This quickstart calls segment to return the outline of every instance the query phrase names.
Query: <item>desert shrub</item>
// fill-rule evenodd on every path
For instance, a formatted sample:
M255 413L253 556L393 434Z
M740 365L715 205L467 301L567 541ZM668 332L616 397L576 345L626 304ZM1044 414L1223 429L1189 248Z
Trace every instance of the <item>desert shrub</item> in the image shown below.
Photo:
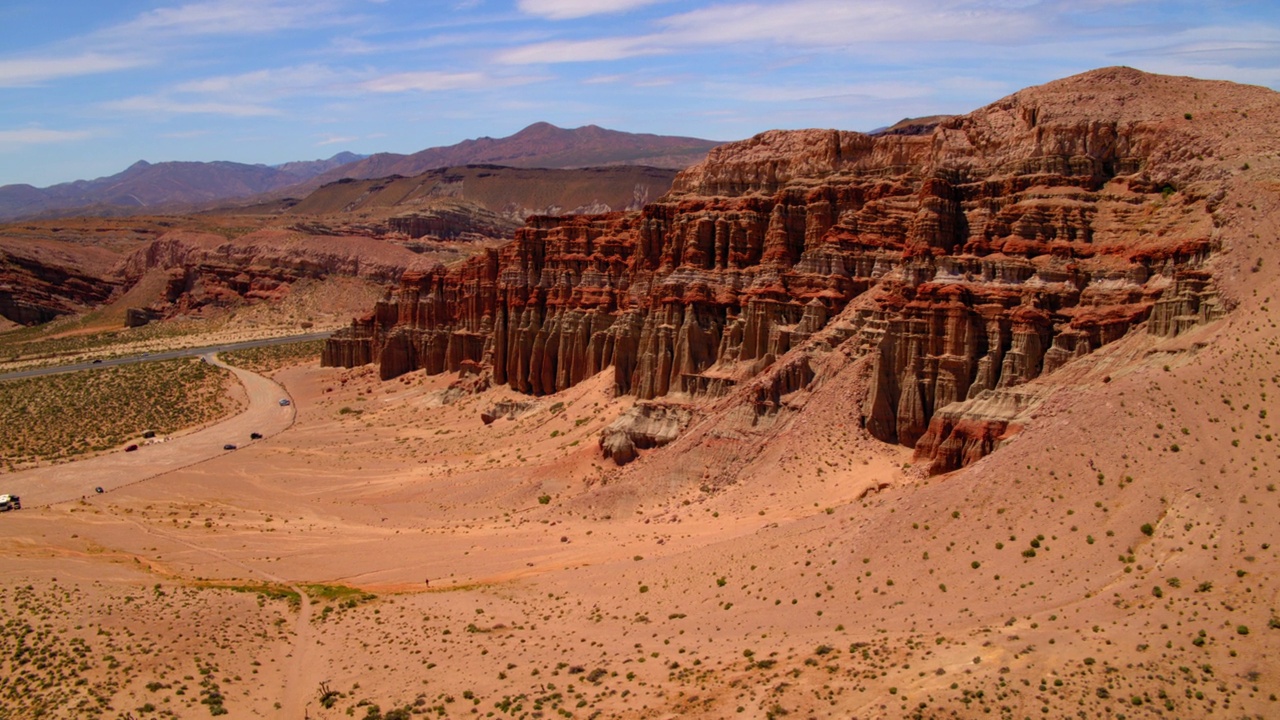
M250 348L220 353L219 357L226 363L260 374L272 372L285 367L306 363L318 363L324 343L323 339L288 344Z
M65 461L81 454L109 449L139 437L146 429L166 434L211 421L238 409L225 389L235 380L225 369L192 360L175 360L108 367L87 371L0 382L0 440L0 456L12 466L41 461Z

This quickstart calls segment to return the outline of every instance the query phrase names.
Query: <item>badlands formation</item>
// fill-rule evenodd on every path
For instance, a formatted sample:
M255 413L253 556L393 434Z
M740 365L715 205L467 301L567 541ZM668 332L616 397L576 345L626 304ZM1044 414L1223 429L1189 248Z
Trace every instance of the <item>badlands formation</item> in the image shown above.
M511 243L455 266L409 269L393 292L326 345L321 363L280 369L272 378L294 398L294 424L248 447L72 502L42 503L33 489L0 535L0 703L11 717L415 717L1271 717L1280 714L1279 436L1268 413L1280 388L1280 338L1270 305L1280 300L1280 97L1266 89L1108 68L1022 91L972 113L867 135L835 131L771 132L717 149L641 212L530 220Z

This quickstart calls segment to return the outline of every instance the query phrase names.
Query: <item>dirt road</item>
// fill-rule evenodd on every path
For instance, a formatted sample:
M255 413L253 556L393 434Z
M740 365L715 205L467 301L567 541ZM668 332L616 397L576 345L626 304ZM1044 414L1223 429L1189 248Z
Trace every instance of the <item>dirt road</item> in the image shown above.
M132 483L156 479L162 483L164 474L234 451L223 449L228 443L243 447L251 443L250 434L257 431L267 438L291 426L295 416L293 405L281 406L279 400L290 397L283 387L263 376L224 364L206 353L206 361L228 369L235 374L246 391L249 406L243 412L199 431L172 437L163 442L142 445L134 452L117 451L71 463L31 469L3 476L1 492L19 495L25 507L34 507L73 500L95 493L95 487L101 487L106 492Z

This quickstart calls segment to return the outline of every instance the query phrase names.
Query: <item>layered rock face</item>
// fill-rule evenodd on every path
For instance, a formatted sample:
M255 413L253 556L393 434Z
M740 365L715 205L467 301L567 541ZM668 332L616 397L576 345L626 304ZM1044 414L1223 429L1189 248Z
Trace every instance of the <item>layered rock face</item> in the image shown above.
M392 282L420 260L412 252L364 237L322 237L284 230L263 230L232 240L213 234L182 232L169 233L135 252L123 261L117 271L130 286L149 273L163 273L166 279L156 307L137 309L136 316L154 319L178 313L187 313L208 306L224 306L246 301L270 301L282 299L299 280L339 276L363 278L378 282Z
M400 233L414 239L429 237L444 239L455 239L473 235L488 237L508 237L513 230L514 222L505 222L495 214L476 211L469 213L452 209L439 209L431 211L406 213L388 218L387 225L391 232Z
M22 325L37 325L61 316L78 312L106 301L120 286L118 280L60 252L47 250L43 248L16 245L12 247L0 247L0 316Z
M609 368L616 391L642 399L723 395L748 378L768 371L769 381L740 389L760 414L778 408L778 397L815 382L804 355L834 348L870 357L871 385L863 403L866 428L879 439L920 448L940 471L972 462L996 446L1019 409L1017 388L1125 335L1148 320L1152 333L1172 334L1224 312L1204 265L1218 250L1213 216L1227 170L1213 160L1217 139L1241 122L1226 116L1192 124L1183 115L1187 97L1211 94L1217 84L1116 69L1097 71L1018 93L969 115L943 119L932 129L874 136L842 131L775 131L722 147L678 177L671 193L637 213L531 219L510 244L453 268L406 273L395 293L327 344L323 364L345 366L377 361L384 379L418 368L436 374L477 362L492 365L494 381L534 395L557 392ZM1274 92L1248 89L1245 105L1275 106Z
M626 464L638 457L638 450L659 447L675 439L684 425L688 423L692 415L689 409L676 405L653 403L636 404L607 427L600 436L599 445L605 457L620 465Z

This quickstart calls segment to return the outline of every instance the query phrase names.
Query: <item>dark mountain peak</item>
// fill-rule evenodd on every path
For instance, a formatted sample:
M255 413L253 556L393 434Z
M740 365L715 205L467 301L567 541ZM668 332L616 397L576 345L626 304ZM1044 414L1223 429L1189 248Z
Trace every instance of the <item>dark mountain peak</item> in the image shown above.
M520 137L532 135L539 135L554 132L563 132L564 129L544 121L539 121L529 125L515 134L513 137Z

